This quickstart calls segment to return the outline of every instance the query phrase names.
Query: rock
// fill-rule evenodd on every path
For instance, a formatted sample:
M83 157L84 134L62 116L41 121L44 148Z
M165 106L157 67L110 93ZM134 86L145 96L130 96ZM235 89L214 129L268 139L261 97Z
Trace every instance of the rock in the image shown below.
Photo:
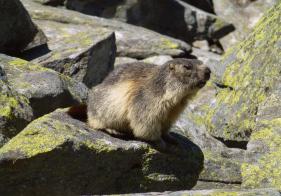
M222 56L205 50L196 48L193 48L192 51L191 55L195 56L196 57L200 60L211 69L212 74L216 76L217 78L221 78L222 74L223 74L221 70L225 68L221 65L220 61Z
M0 90L0 103L1 107L0 118L0 136L2 133L5 138L11 138L24 128L26 125L34 119L52 111L60 107L66 107L83 102L87 99L87 88L81 83L73 81L71 78L61 75L56 72L28 62L21 59L14 58L3 55L0 55L0 63L6 74L7 82L0 80L3 84Z
M0 81L0 148L12 137L17 134L19 130L21 130L31 121L33 116L32 113L32 109L29 105L28 101L25 97L20 95L12 90L5 81L1 80Z
M173 59L171 56L165 55L161 55L157 56L154 56L144 59L143 62L148 63L154 64L157 65L162 65L169 61Z
M247 147L248 150L245 162L242 166L243 186L248 188L253 187L274 187L281 190L281 161L281 105L280 101L281 97L281 79L280 75L281 71L281 31L280 26L276 25L281 19L281 2L280 2L268 12L259 23L255 30L256 37L253 40L250 46L256 46L258 42L261 47L255 48L254 52L263 51L259 54L261 58L253 60L255 62L255 66L259 65L258 69L259 73L263 80L261 81L259 94L257 94L261 99L260 103L256 105L257 109L255 120L255 128L251 136Z
M281 189L280 173L281 169L281 154L280 150L281 142L281 132L280 128L281 110L280 100L281 96L281 80L280 76L281 70L281 30L278 24L281 19L281 2L280 2L263 16L256 26L251 34L243 41L228 51L221 62L220 69L221 77L217 78L213 76L211 80L198 96L195 100L195 105L190 103L183 120L178 122L183 127L177 128L187 135L191 135L203 133L210 138L204 142L199 142L205 140L191 140L195 143L200 146L204 154L204 146L212 145L212 152L217 148L214 142L215 138L223 143L230 148L239 148L244 149L245 159L233 158L241 163L242 186L246 188L275 187ZM238 153L230 153L232 157L240 154ZM209 137L210 134L214 137Z
M233 24L236 30L232 33L229 34L221 39L221 43L225 50L229 48L239 41L241 41L248 36L248 35L252 30L256 23L262 16L266 11L268 9L274 5L279 0L257 0L253 1L249 0L217 0L213 1L216 14L227 21Z
M183 56L189 53L191 49L189 45L182 41L165 36L159 34L149 30L139 27L134 26L117 21L90 16L84 15L73 11L56 8L52 7L44 6L35 3L30 0L21 0L21 1L29 12L33 19L36 19L42 21L52 21L56 23L56 27L55 28L60 26L63 24L68 24L69 29L62 27L56 32L60 33L60 29L64 29L64 33L69 34L73 34L72 32L73 28L75 32L90 32L94 29L102 29L106 28L108 31L115 32L116 37L117 51L117 56L128 57L142 59L152 56L157 55L169 55L175 57ZM64 37L65 35L61 34L57 34L56 37Z
M118 66L118 65L130 63L135 62L139 61L138 60L133 58L125 57L117 57L115 60L115 65L113 66Z
M18 55L25 50L33 48L42 45L46 43L46 39L44 35L41 30L37 28L35 24L32 21L29 15L19 0L10 0L8 1L4 0L0 0L0 7L1 11L0 16L1 19L0 24L1 29L0 34L0 52L13 55Z
M246 40L240 43L226 54L221 62L221 66L224 70L222 75L221 84L216 96L211 104L204 106L208 113L204 117L209 131L213 136L222 138L225 140L248 141L252 132L256 132L256 119L259 108L270 94L277 88L276 83L278 80L280 69L280 53L279 49L280 35L280 27L274 26L274 22L278 23L280 19L280 6L275 6L275 9L263 17ZM271 15L275 16L270 18Z
M5 73L3 65L0 64L0 80L5 81L6 81L6 73Z
M217 190L212 190L192 191L179 191L173 192L169 191L163 192L162 193L158 192L134 194L130 194L130 195L135 196L147 196L151 195L156 196L154 195L161 196L186 196L217 196L221 195L232 196L247 196L251 195L268 196L268 195L273 196L279 196L280 194L278 190L274 189L252 189L238 190L220 189Z
M215 90L211 87L207 86L202 89L194 99L190 101L188 105L181 116L172 129L172 131L176 132L185 136L191 141L199 146L203 153L204 157L204 168L199 177L197 184L193 189L202 189L225 188L239 188L242 181L241 173L240 168L244 160L245 150L232 148L228 148L225 144L211 136L206 129L204 125L205 118L204 120L205 111L201 109L201 106L213 100L215 96Z
M69 76L85 84L90 88L95 85L99 84L111 70L113 70L115 56L116 52L115 35L111 32L103 28L93 29L83 32L76 32L75 27L65 24L58 25L56 22L48 21L38 21L38 23L46 33L49 39L48 45L51 52L48 53L40 57L34 59L32 62L38 63L43 66L54 70ZM69 30L71 32L67 34L62 33ZM79 31L83 30L82 26Z
M213 14L207 13L192 6L181 0L165 1L160 2L156 0L140 0L142 1L134 0L119 1L93 0L67 0L66 7L83 13L106 18L114 18L118 20L139 26L145 27L160 33L183 40L189 43L197 39L218 39L234 30L233 26Z
M66 0L33 0L34 2L39 3L44 5L48 5L55 6L64 5L65 1Z
M243 182L242 186L246 188L265 187L274 187L281 191L281 181L280 177L281 165L280 161L281 155L281 130L280 105L280 101L275 101L279 103L279 108L274 111L274 115L279 115L279 117L265 120L264 118L258 125L256 132L252 134L251 138L248 144L248 150L245 162L242 166L242 172ZM280 99L281 94L279 94ZM269 107L266 108L269 109Z
M209 13L215 14L213 6L213 4L212 0L181 0L191 5L196 7Z
M103 132L92 130L84 123L72 118L64 112L66 110L58 110L34 121L30 124L21 132L0 149L0 191L1 195L27 195L31 193L41 193L47 195L58 195L103 194L174 190L182 190L192 188L196 183L199 174L203 166L202 163L203 159L200 149L194 144L183 137L178 135L178 140L181 144L181 148L171 148L171 153L162 153L154 149L146 143L135 141L127 141L111 137Z

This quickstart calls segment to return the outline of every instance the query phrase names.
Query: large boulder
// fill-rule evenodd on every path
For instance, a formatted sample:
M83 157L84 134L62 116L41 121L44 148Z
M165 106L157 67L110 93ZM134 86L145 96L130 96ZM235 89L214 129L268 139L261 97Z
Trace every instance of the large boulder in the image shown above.
M242 186L247 188L262 187L274 187L281 189L280 173L281 169L281 154L280 150L281 142L281 132L280 128L281 110L280 100L281 96L280 76L281 70L281 29L279 24L281 19L281 2L280 2L266 13L258 23L251 34L243 41L227 52L217 70L217 76L212 79L203 90L198 96L186 109L186 113L178 123L185 122L185 128L177 128L187 135L203 132L205 134L212 135L212 141L216 140L220 141L230 148L237 148L244 149L245 159L241 161ZM198 144L201 148L200 143L193 140L194 143ZM206 142L201 145L209 145Z
M72 118L62 110L58 110L34 121L30 124L21 132L0 149L0 195L28 195L32 193L39 193L42 195L62 195L101 194L124 193L152 191L178 190L189 189L196 184L199 174L203 168L203 156L200 148L185 138L178 135L178 140L181 144L179 148L171 148L168 153L163 153L156 150L146 143L135 141L126 141L112 137L102 132L90 129L85 123Z
M225 67L224 73L220 82L225 86L225 88L219 89L216 96L216 102L212 104L211 108L208 112L207 124L210 132L214 135L225 139L245 141L249 140L250 134L256 130L256 120L259 107L263 105L269 96L273 93L278 92L278 81L280 70L280 30L281 30L278 24L280 20L280 4L263 17L257 25L253 33L245 40L229 51L222 61L223 67Z
M43 33L37 27L32 21L28 13L23 6L19 0L0 0L0 10L1 8L0 16L1 20L0 21L0 29L1 27L0 36L0 52L3 53L15 55L18 55L25 50L29 49L45 44L47 40Z
M235 31L229 34L221 39L221 43L225 50L229 48L239 41L241 41L246 38L253 28L257 22L263 15L266 11L268 9L274 5L279 0L254 0L256 1L248 0L213 0L214 8L216 14L227 21L231 23L235 26Z
M5 80L0 80L1 84L0 89L0 103L1 107L0 118L0 136L6 140L14 136L25 127L28 123L34 119L52 111L60 107L66 107L86 101L88 88L81 83L75 81L68 77L61 75L56 72L28 62L21 59L14 58L3 55L0 55L0 64L5 72Z
M76 30L77 26L73 27L72 25L62 24L57 24L56 22L48 21L37 21L46 34L49 39L48 46L51 51L44 55L34 59L31 61L54 70L70 77L87 85L89 88L101 82L109 72L113 69L116 51L115 37L114 33L104 28L92 29L92 28L87 31L82 27ZM70 31L70 33L63 33L66 31Z
M73 35L73 29L75 33L81 33L90 32L94 29L98 30L106 28L108 31L115 32L117 49L117 56L129 57L141 59L156 55L169 55L175 57L183 56L187 54L191 51L191 47L189 45L182 41L165 36L143 28L130 25L122 22L90 16L78 13L74 11L45 6L35 3L30 0L21 0L30 14L32 18L42 22L37 25L44 29L44 25L50 21L54 23L53 29L60 28L55 32L59 33L54 37L63 37L67 34ZM52 26L48 27L52 29Z
M92 0L66 0L66 7L83 13L106 18L113 18L125 22L139 26L142 26L160 33L186 41L190 44L193 40L200 39L217 39L225 35L234 30L233 26L216 16L196 8L183 1L179 0L170 1L166 0L160 2L157 0L130 0L122 1Z

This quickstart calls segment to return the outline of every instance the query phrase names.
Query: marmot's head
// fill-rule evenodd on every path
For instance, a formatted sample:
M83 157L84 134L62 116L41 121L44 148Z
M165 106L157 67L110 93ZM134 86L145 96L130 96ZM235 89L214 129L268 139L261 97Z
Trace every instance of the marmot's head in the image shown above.
M176 59L169 61L164 65L169 71L169 77L171 80L170 87L182 87L187 91L197 90L203 87L209 79L210 78L210 74L211 72L209 68L203 64L204 63L199 60L193 59Z

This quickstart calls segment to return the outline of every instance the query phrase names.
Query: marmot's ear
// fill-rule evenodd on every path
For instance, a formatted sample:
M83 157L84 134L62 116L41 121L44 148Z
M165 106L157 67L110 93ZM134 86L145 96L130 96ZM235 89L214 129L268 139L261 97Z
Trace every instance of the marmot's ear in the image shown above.
M174 70L176 65L172 63L169 64L169 69L172 70Z

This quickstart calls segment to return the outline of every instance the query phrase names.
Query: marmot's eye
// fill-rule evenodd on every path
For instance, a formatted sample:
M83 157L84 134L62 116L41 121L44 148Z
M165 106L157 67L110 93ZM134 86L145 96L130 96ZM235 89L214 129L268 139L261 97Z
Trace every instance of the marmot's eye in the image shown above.
M185 64L184 67L185 69L190 70L192 69L192 65L188 64Z

